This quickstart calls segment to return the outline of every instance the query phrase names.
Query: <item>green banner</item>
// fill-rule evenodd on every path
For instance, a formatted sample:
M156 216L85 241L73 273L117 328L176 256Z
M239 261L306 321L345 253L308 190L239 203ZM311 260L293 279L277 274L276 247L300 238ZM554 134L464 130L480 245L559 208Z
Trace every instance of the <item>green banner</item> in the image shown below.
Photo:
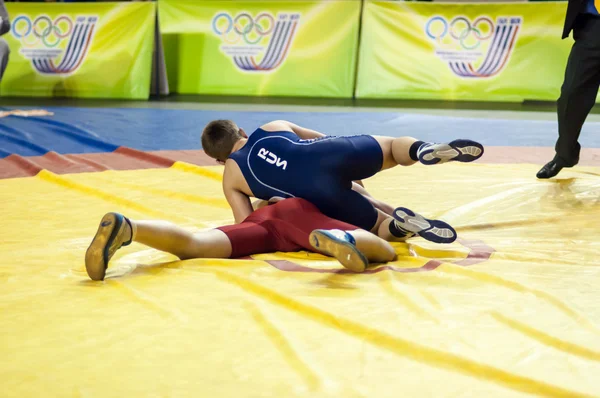
M180 93L197 94L280 96L353 97L361 1L357 0L302 1L210 0L159 0L160 29L163 35L170 90Z
M153 3L134 2L130 3L76 3L62 4L26 3L6 3L12 24L11 31L3 37L9 44L11 51L8 67L0 85L0 93L4 96L14 96L112 98L146 99L149 95L156 7Z
M366 0L364 8L356 96L362 98L427 99L500 101L553 100L558 99L572 40L560 40L566 9L566 2L553 3L465 4L411 3L396 1L378 1Z

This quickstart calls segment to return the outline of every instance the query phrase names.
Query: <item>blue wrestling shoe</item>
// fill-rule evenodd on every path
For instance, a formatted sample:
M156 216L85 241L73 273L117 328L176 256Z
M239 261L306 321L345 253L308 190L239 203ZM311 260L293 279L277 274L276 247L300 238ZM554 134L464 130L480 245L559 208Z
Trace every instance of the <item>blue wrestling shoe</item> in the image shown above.
M417 154L419 161L424 164L429 165L444 163L449 161L470 162L477 160L484 154L484 147L479 143L471 140L463 139L458 139L446 144L432 143L423 145L418 149Z
M103 280L105 276L106 271L109 261L118 249L131 243L132 231L131 224L123 215L116 213L107 213L102 219L96 234L86 252L85 259L86 271L92 280Z
M309 239L311 245L318 251L335 258L346 268L354 272L363 272L368 265L368 259L355 247L355 239L349 234L341 230L328 230L318 229L311 232Z
M399 230L406 233L407 238L418 235L429 241L437 243L448 244L454 242L457 237L456 231L448 224L439 220L430 220L406 208L400 207L395 209L393 214L395 225Z

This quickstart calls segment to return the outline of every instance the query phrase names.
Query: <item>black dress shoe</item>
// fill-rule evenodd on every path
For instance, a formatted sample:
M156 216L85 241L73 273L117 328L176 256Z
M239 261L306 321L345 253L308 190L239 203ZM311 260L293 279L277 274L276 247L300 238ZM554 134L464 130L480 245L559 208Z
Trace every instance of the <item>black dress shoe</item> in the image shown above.
M536 177L540 179L547 179L551 178L555 176L565 167L573 167L573 165L565 163L561 158L555 158L542 167L537 174Z

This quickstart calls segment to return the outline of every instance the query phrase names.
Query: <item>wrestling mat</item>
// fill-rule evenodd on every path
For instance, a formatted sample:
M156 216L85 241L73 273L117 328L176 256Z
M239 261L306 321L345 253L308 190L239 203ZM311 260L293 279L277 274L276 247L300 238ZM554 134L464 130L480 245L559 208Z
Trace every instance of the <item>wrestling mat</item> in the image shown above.
M198 125L191 134L196 146L152 147L152 139L139 139L139 145L113 146L92 122L94 110L72 109L86 121L67 121L56 108L53 116L11 116L0 120L0 216L3 222L0 231L0 377L3 397L121 397L125 396L264 397L423 397L600 396L600 260L600 167L586 166L563 170L558 179L540 182L534 178L540 164L504 162L394 168L365 181L366 188L379 199L445 220L457 228L461 240L450 245L434 245L419 238L395 245L398 261L372 267L363 274L348 273L334 260L307 252L259 254L244 260L181 260L135 243L117 252L104 282L92 282L85 273L84 254L103 214L114 210L136 219L165 219L195 231L231 223L232 216L221 191L220 166L213 166L198 149ZM129 110L110 110L115 114L127 115L127 123L149 125L146 119L132 123ZM499 149L490 148L489 154L500 158ZM168 142L168 131L155 139Z

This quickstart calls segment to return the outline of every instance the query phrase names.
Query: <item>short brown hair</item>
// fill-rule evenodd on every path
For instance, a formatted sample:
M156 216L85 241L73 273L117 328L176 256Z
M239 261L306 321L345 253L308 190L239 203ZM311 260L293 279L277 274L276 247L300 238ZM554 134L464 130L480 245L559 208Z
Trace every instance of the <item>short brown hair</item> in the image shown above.
M236 124L230 120L213 120L204 129L201 138L202 147L206 154L211 157L220 161L225 161L231 153L232 150L236 142L243 138Z

